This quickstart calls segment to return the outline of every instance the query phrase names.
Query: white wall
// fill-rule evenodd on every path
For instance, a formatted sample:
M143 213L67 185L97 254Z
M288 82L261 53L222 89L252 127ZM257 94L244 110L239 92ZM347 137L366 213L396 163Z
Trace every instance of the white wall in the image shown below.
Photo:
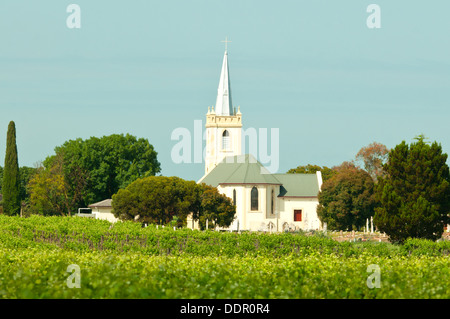
M96 216L96 219L107 220L113 223L118 221L119 219L114 216L111 212L111 209L113 208L103 208L95 207L97 208L92 208L92 214L93 212Z
M320 221L318 218L316 209L317 209L318 202L317 198L285 198L280 200L280 221L282 226L286 222L290 225L298 228L304 230L317 230L322 228ZM302 222L294 222L294 210L302 210Z
M248 185L235 185L219 186L218 189L220 193L224 194L231 199L233 199L233 189L236 189L236 198L237 204L236 215L236 219L230 227L233 230L237 230L238 219L239 221L239 229L255 231L262 230L268 230L268 226L270 222L276 227L278 221L278 231L282 231L284 222L292 228L307 230L312 230L323 229L317 215L316 209L318 204L317 198L278 198L279 190L279 185ZM259 206L257 211L251 211L251 190L255 186L258 188L259 200ZM302 222L294 222L294 210L302 209ZM275 214L270 214L270 209L271 205L270 200L272 190L274 190L275 197L274 206Z

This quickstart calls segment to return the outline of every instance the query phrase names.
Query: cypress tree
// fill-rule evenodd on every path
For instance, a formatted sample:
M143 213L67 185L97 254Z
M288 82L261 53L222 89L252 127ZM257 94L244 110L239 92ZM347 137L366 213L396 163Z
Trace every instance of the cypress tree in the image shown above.
M404 141L396 147L389 155L388 161L383 168L387 175L380 180L377 189L377 195L381 205L376 210L374 222L379 229L389 235L392 242L402 242L409 238L423 238L435 240L442 236L444 226L448 221L448 215L450 211L450 173L448 165L446 164L447 154L443 153L441 145L435 142L430 145L424 141L424 136L419 136L416 143L408 145Z
M6 215L14 215L19 214L21 201L20 200L20 185L19 170L17 149L16 142L16 135L15 124L12 120L8 126L6 150L4 172L2 189L3 195L3 210Z

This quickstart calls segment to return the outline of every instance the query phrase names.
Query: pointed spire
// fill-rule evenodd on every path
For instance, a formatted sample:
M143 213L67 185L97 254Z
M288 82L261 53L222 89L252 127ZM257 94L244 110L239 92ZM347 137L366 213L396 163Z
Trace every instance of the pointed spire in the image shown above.
M225 51L218 89L218 93L216 101L216 107L215 107L217 115L224 115L228 116L233 114L231 94L230 78L229 75L228 64L227 51Z

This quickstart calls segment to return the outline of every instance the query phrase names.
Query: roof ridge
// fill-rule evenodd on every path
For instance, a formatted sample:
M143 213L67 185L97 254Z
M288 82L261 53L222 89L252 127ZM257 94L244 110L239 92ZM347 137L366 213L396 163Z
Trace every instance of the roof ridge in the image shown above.
M97 207L107 203L110 204L112 203L112 199L110 198L106 199L105 199L101 201L88 205L88 207Z
M226 179L225 182L229 180L240 167L238 166L240 165L236 165L235 169L232 172ZM234 155L233 157L237 160L237 157L241 155ZM224 159L224 163L226 163L226 156ZM233 159L233 164L237 163L237 162L236 163Z

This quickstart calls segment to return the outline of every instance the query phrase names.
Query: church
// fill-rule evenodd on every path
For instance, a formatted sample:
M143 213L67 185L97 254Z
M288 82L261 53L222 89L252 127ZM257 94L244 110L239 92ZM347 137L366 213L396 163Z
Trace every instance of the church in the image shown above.
M233 222L227 230L236 231L265 231L272 232L291 230L318 230L323 228L317 214L318 196L322 183L321 173L311 174L274 174L270 172L251 154L242 154L242 122L243 116L240 109L233 108L228 62L227 48L224 54L215 107L208 107L206 118L205 175L197 181L214 187L231 199L236 207L236 214ZM198 224L188 218L187 227L198 228Z

